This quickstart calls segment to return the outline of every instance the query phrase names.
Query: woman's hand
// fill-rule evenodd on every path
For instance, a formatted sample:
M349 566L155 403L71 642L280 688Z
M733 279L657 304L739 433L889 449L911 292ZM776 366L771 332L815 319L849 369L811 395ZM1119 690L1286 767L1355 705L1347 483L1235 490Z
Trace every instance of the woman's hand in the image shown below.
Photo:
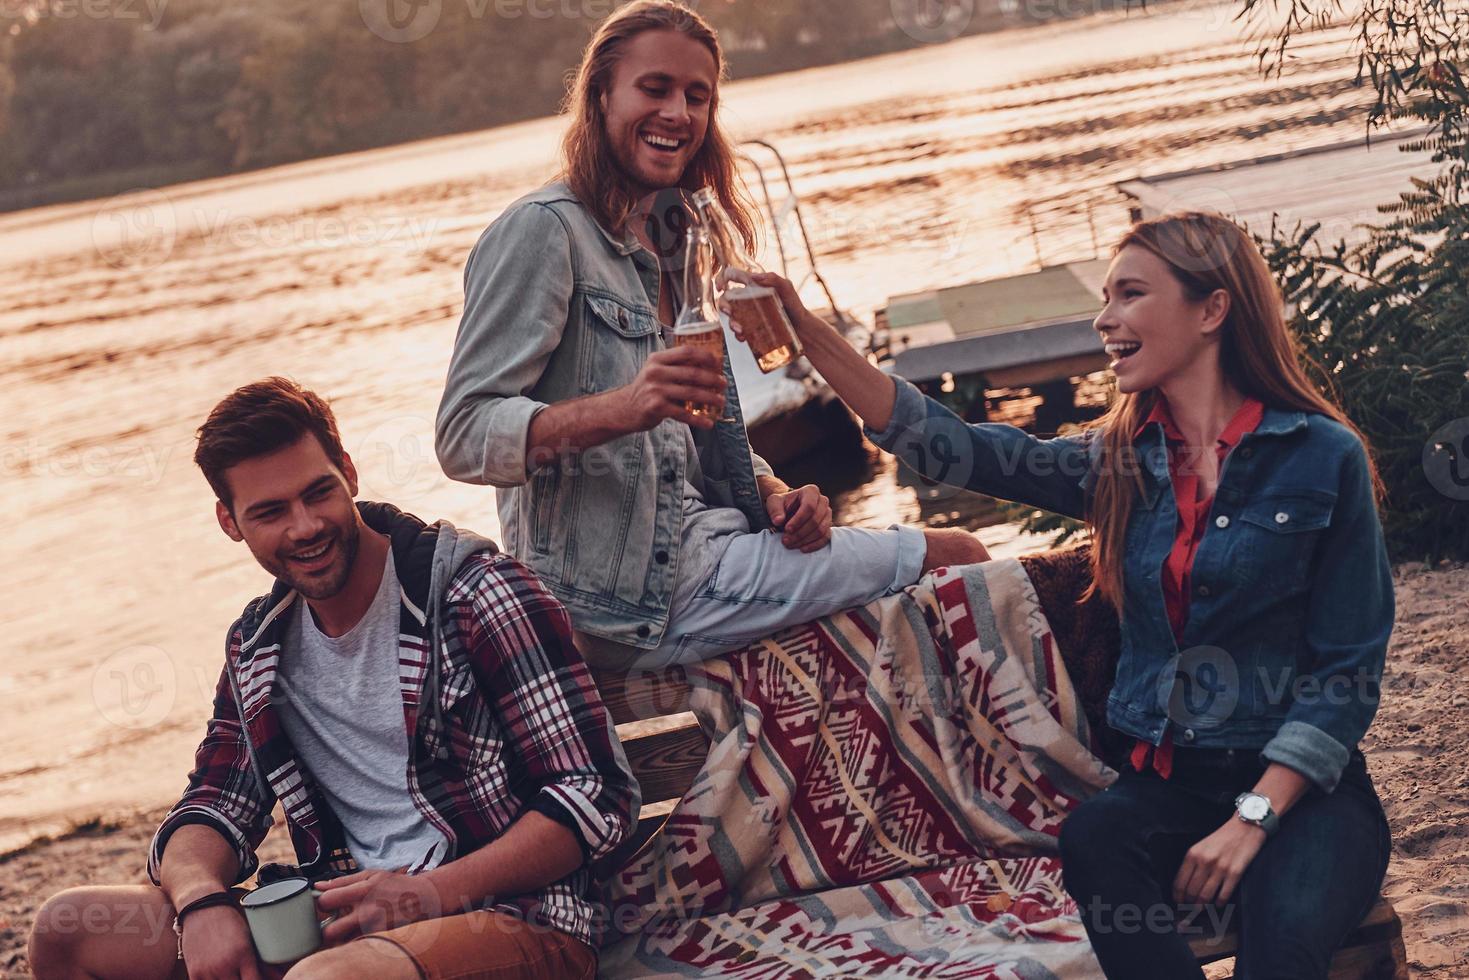
M1233 894L1242 876L1265 842L1267 836L1264 829L1231 816L1226 824L1198 842L1188 851L1175 878L1173 889L1175 901L1181 904L1225 903Z
M444 915L444 902L429 874L409 875L404 868L395 871L366 870L338 878L316 882L314 886L323 893L317 900L317 907L324 914L336 914L336 920L323 928L324 946L333 946L358 936L390 929Z
M808 310L795 287L788 279L776 273L765 272L748 275L742 272L732 272L729 278L751 284L774 289L792 325L803 344L807 343L807 339L813 331L832 329L828 323ZM743 342L744 337L737 324L732 320L731 325L738 339Z

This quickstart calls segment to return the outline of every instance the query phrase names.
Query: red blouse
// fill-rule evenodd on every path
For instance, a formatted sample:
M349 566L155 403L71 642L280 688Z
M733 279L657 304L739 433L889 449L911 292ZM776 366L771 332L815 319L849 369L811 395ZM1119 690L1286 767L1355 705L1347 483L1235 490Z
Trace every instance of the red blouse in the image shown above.
M1206 528L1213 495L1199 500L1199 478L1196 473L1183 470L1190 451L1177 428L1166 400L1160 395L1152 411L1134 436L1139 436L1147 425L1156 421L1162 425L1168 450L1170 474L1178 516L1176 537L1162 569L1162 586L1168 618L1176 641L1180 641L1187 621L1191 570ZM1221 474L1228 453L1243 435L1254 430L1263 419L1264 405L1256 399L1247 397L1218 438L1215 449ZM1173 751L1171 730L1165 730L1163 739L1154 752L1151 743L1140 739L1136 741L1130 760L1135 770L1142 771L1147 765L1150 752L1153 768L1165 779L1170 777Z

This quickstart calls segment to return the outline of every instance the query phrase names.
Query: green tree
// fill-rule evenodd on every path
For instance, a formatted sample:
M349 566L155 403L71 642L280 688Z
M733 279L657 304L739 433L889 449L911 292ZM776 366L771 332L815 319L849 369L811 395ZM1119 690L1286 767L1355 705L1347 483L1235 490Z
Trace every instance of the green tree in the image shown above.
M1373 85L1376 95L1367 126L1409 123L1426 127L1426 136L1403 147L1407 151L1431 150L1442 169L1432 180L1413 179L1359 245L1318 241L1318 224L1273 229L1259 241L1293 309L1291 322L1312 362L1332 381L1345 408L1370 441L1388 491L1384 522L1390 547L1397 556L1437 560L1444 557L1469 558L1469 286L1469 115L1469 93L1462 73L1469 30L1469 10L1436 0L1365 0L1352 16L1360 41L1358 81ZM1341 12L1341 6L1294 1L1260 54L1265 70L1278 70L1298 31ZM1258 15L1257 0L1246 0L1245 14Z

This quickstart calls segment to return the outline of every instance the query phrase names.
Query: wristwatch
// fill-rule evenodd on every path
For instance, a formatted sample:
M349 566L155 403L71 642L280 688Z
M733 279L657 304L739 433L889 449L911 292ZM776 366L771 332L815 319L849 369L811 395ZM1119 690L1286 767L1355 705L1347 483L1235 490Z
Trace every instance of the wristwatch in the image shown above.
M1258 793L1248 791L1240 794L1235 801L1236 815L1241 821L1261 827L1269 837L1274 834L1279 824L1279 817L1273 810L1272 804L1268 797Z

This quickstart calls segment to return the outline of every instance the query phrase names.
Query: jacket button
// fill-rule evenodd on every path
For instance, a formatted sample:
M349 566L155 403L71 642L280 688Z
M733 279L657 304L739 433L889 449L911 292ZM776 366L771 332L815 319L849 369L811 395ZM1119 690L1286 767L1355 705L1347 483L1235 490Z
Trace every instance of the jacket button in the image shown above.
M669 483L674 482L675 476L674 472L670 470L664 471L663 478L664 482Z
M1248 459L1253 455L1253 451L1252 447L1247 446L1245 447L1241 447L1240 451L1241 457Z
M669 555L667 551L661 550L655 554L655 561L661 565L666 565L669 560Z
M625 310L619 310L618 316L619 324L626 329L628 322L628 317Z
M1196 594L1202 597L1206 597L1210 595L1210 588L1206 585L1199 585L1196 589Z
M1195 737L1195 733L1193 729L1185 729L1182 736L1185 741L1193 741Z
M1285 512L1279 512L1275 514L1274 519L1277 524L1284 524L1288 522L1290 516Z
M1230 523L1229 517L1225 515L1221 515L1216 518L1215 523L1217 527L1223 529L1228 527Z
M636 631L638 636L641 638L647 638L651 632L650 628L646 623L638 626Z

